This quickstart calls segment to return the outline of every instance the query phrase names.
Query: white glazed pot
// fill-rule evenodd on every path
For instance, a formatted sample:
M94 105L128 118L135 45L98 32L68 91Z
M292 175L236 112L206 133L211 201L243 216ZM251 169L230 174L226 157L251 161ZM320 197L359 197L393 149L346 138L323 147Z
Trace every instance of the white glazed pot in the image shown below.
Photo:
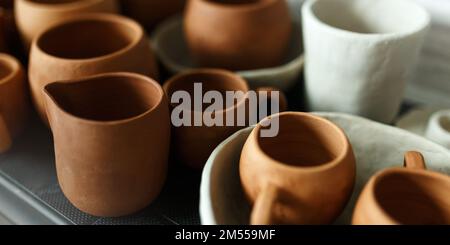
M442 111L436 112L431 118L429 122L428 127L426 131L426 137L431 140L445 147L450 150L450 110L444 110Z
M408 78L415 64L430 22L430 17L424 9L412 2L404 0L308 0L302 7L306 62L305 67L307 102L313 111L333 111L350 113L386 123L392 122L399 110Z

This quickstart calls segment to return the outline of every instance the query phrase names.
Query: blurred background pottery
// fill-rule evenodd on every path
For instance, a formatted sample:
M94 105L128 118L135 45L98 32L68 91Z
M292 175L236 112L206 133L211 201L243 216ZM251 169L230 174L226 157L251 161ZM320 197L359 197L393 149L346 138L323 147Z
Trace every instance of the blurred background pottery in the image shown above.
M426 137L431 140L445 147L450 150L450 110L445 110L437 112L430 118L426 132Z
M13 11L14 1L12 0L1 0L0 3L0 52L11 52L11 49L15 48L15 43L17 36L17 32L14 19L14 15Z
M309 0L303 6L303 28L305 40L305 50L306 60L305 73L307 102L311 110L318 111L332 111L343 112L362 116L385 123L391 123L398 114L403 97L405 86L417 60L430 20L428 13L421 7L412 2L404 0L393 1L389 0L374 1L370 0Z
M129 73L109 73L77 80L50 83L45 88L45 97L47 105L47 112L54 138L56 161L56 167L61 188L71 203L79 209L94 216L116 217L130 214L141 210L151 203L159 194L164 184L166 177L170 139L170 120L168 102L161 87L156 81L141 75Z
M35 105L42 118L46 122L44 101L42 91L44 86L54 81L77 79L87 76L108 72L122 71L138 73L157 79L158 75L156 61L143 29L137 22L122 16L106 14L88 14L72 18L43 32L34 40L30 55L29 74L30 85Z
M194 58L201 66L223 68L233 70L247 70L277 66L281 64L289 43L292 28L288 5L285 0L235 0L231 1L213 0L191 0L187 3L184 19L184 31L190 52Z
M0 53L0 153L2 153L9 149L12 144L14 138L18 136L23 130L26 123L28 112L28 90L26 84L26 76L23 68L19 61L13 57L4 53Z
M183 11L186 1L187 0L121 0L121 4L123 12L127 15L141 23L147 30L151 30L160 22L166 18Z
M17 0L15 3L15 16L17 25L25 47L28 51L33 40L38 34L52 26L61 22L71 17L78 16L85 13L105 12L106 13L118 13L119 11L117 0L64 0L60 1L56 0Z
M391 168L383 171L372 177L360 196L355 209L352 224L357 225L440 225L450 224L450 189L450 176L430 171L426 171L425 163L422 155L417 152L408 152L405 157L405 168Z

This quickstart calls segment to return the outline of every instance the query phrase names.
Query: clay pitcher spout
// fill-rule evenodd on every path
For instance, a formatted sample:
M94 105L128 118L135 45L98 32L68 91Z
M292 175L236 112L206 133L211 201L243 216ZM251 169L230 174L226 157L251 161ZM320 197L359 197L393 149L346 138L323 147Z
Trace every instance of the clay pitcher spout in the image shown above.
M44 89L45 98L47 105L47 113L54 138L57 174L61 189L72 204L82 211L97 216L115 217L131 214L144 208L156 198L162 189L166 177L170 138L170 120L167 100L161 87L156 81L141 75L129 73L111 73L78 80L58 82L47 85Z

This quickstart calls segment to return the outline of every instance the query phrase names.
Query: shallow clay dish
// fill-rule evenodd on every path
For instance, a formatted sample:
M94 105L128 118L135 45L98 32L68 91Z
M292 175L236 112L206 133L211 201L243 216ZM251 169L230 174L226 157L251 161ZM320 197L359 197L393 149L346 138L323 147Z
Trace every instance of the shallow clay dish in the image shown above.
M420 151L426 157L429 170L446 173L450 173L450 153L444 148L420 137L405 131L368 120L359 117L336 113L318 113L318 115L325 117L340 126L346 133L354 149L357 165L357 176L355 189L350 202L335 224L350 224L356 200L369 178L382 169L396 166L403 161L404 152L412 150ZM219 145L208 160L203 172L200 196L200 213L202 224L247 224L249 220L250 208L244 196L239 177L239 161L241 150L252 129L251 127L238 132Z

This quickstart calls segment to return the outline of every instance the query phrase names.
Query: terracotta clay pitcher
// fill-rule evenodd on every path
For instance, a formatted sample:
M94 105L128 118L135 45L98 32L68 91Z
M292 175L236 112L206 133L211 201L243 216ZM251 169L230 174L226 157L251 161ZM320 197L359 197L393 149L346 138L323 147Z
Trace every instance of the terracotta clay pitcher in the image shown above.
M138 23L128 18L116 15L102 14L87 14L71 18L43 32L34 40L30 56L29 77L33 100L42 119L46 123L45 107L42 89L48 84L54 81L63 81L81 78L108 72L130 72L142 74L157 79L158 75L156 61L144 30Z
M21 132L22 132L25 125L28 114L28 97L25 73L21 64L13 57L6 54L0 53L0 153L7 151L11 146L14 138Z
M170 121L167 100L161 87L156 81L141 75L130 73L110 73L67 82L56 82L45 86L45 94L48 116L54 138L57 174L59 183L64 194L75 207L91 215L112 217L127 215L143 209L157 197L163 187L166 177L170 138Z
M267 118L257 125L248 138L242 150L240 161L240 178L245 193L253 208L249 222L254 225L293 224L330 224L339 216L351 196L355 181L356 170L354 153L345 133L336 125L327 120L311 114L298 112L284 112ZM263 137L263 131L269 125L273 125L278 120L279 130L278 136L273 137Z
M408 152L405 156L405 168L393 168L382 171L371 178L361 194L355 208L352 224L356 225L450 225L450 177L444 174L430 171L426 171L426 167L424 158L419 152Z

